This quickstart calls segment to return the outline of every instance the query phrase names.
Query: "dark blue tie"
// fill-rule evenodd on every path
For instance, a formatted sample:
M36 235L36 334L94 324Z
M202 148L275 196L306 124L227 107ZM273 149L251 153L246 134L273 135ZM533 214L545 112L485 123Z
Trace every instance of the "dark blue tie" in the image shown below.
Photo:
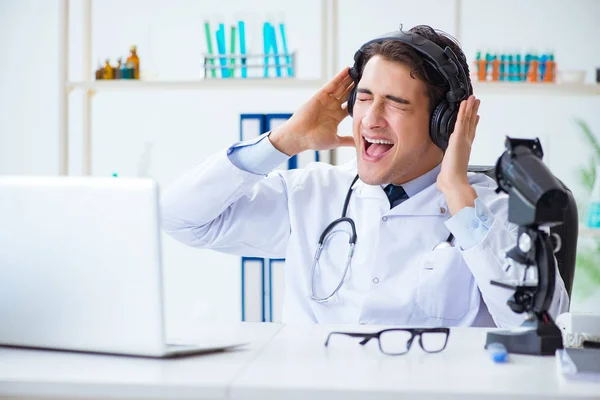
M393 208L408 199L409 197L405 191L401 186L391 184L383 188L389 200L390 204L390 208Z

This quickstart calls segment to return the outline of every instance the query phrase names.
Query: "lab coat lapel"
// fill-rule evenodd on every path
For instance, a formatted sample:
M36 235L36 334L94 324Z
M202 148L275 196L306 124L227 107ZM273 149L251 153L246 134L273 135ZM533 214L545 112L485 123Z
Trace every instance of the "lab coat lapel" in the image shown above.
M447 204L443 195L437 188L436 184L431 185L389 211L389 200L380 185L368 185L359 180L356 185L354 194L357 198L374 200L383 206L387 207L386 215L401 215L410 216L408 215L450 216Z
M369 185L359 180L355 187L355 193L356 197L366 199L375 199L384 201L389 203L387 196L381 187L381 185Z
M449 216L448 206L442 193L437 188L436 184L433 184L390 210L386 215L423 216Z

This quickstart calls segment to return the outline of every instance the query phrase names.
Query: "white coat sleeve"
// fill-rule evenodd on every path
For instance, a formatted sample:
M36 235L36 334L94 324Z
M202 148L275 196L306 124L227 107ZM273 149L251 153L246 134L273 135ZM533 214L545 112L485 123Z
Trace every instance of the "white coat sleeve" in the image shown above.
M514 313L507 304L507 300L515 293L511 290L489 284L491 280L517 279L516 270L507 269L506 251L515 246L517 241L518 226L508 223L508 197L503 195L495 195L487 205L480 200L476 201L476 212L472 213L472 221L464 219L460 222L470 226L487 226L487 231L479 242L468 248L462 248L462 255L477 283L483 298L494 321L497 326L508 328L521 325L525 315ZM557 267L556 269L555 289L549 312L553 318L568 310L569 300L564 284ZM466 231L466 226L465 229L450 229L457 239L459 246L461 242L460 233ZM493 220L490 226L486 223Z
M174 238L188 245L238 255L277 258L284 257L290 233L290 227L287 197L287 186L281 172L273 172L266 176L245 171L235 166L229 159L226 151L222 151L196 166L173 183L164 193L161 198L161 216L163 229ZM299 171L284 171L291 176L301 174Z

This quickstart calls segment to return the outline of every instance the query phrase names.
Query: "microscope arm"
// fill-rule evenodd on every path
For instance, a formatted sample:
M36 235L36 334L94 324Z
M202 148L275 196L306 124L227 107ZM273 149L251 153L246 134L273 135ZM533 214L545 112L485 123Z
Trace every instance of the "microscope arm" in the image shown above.
M545 314L549 310L552 300L554 292L556 279L556 262L552 243L549 235L538 231L538 236L536 248L536 257L538 269L538 288L534 298L533 306L533 310L536 314L541 315Z

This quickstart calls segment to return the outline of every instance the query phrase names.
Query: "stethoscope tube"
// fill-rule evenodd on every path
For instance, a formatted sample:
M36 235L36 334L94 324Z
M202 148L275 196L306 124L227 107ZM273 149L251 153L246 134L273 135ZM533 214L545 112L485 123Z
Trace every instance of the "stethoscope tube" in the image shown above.
M318 246L313 262L311 274L311 299L319 303L323 303L326 302L336 294L343 284L350 266L357 238L356 228L353 220L346 216L349 203L353 191L353 187L359 178L358 173L353 180L347 193L344 204L341 217L330 223L322 233L319 239ZM350 223L352 233L349 240L350 248L348 253L346 265L341 279L336 288L328 296L322 297L315 296L314 279L316 269L326 236L336 225L344 222Z
M319 303L325 303L335 295L341 288L346 278L351 262L357 240L357 236L355 224L353 220L346 216L351 196L353 191L353 187L359 178L357 174L351 184L346 196L342 212L342 216L329 224L322 233L319 239L317 251L316 250L311 271L311 299ZM325 239L335 226L344 222L350 223L352 233L349 239L350 248L348 253L347 260L342 277L336 287L328 296L322 297L318 297L315 293L314 280L316 268L324 245ZM452 243L454 239L454 236L451 232L446 241L438 243L432 250L442 249L452 247Z
M351 242L350 247L348 254L346 265L341 279L337 286L332 292L331 294L325 297L316 297L314 289L314 276L319 257L322 249L322 245L319 245L317 252L313 261L311 277L311 281L312 289L311 299L319 303L325 303L337 293L343 284L350 266L352 257L354 250L355 244Z

